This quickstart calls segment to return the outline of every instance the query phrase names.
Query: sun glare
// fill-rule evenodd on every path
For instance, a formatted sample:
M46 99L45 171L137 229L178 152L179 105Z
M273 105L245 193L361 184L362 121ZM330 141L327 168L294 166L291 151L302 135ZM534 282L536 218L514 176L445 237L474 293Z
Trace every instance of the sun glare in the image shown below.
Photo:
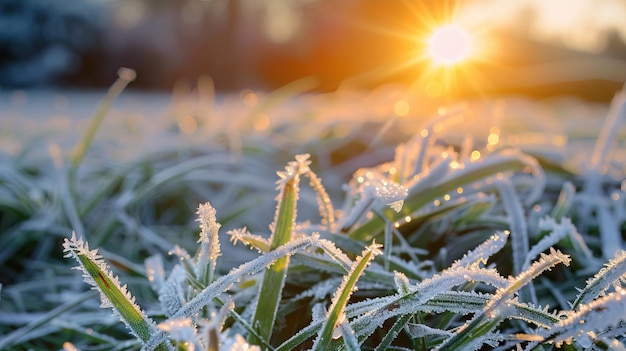
M471 50L471 39L469 33L463 28L457 25L446 25L436 29L432 34L428 41L428 53L435 64L442 65L454 65L460 63L469 57Z

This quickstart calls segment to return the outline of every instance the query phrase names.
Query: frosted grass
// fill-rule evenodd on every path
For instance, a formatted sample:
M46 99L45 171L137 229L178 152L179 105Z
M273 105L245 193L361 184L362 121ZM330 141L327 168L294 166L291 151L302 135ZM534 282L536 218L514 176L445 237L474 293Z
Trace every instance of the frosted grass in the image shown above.
M72 157L62 145L50 147L50 155L41 165L24 156L0 159L0 203L1 215L0 260L10 282L2 282L0 309L20 318L1 318L2 348L37 348L39 338L62 349L69 330L77 332L68 347L95 349L175 348L185 350L253 349L282 350L318 348L332 350L381 349L549 349L562 344L576 350L624 348L624 250L618 238L626 219L623 166L620 119L622 109L619 95L606 123L593 156L580 151L580 133L539 138L512 130L503 116L495 126L469 122L481 110L471 105L426 121L411 121L412 128L395 128L387 122L388 116L371 119L385 123L354 133L337 119L323 121L337 111L370 114L354 96L343 96L350 104L337 100L332 107L310 105L285 91L260 98L261 104L234 115L228 128L217 128L224 122L205 115L194 116L198 129L190 136L180 128L184 113L165 124L164 142L156 151L98 166L91 159L101 157L106 133L119 116L99 122L102 134L92 139L71 178L65 165ZM89 267L87 282L103 293L106 309L113 307L127 321L117 328L108 311L100 309L90 294L71 302L63 293L89 288L53 258L60 255L58 241L74 230L81 231L92 245L103 247L100 258L84 252L75 258ZM295 105L282 106L288 95L310 111L312 128L298 132L292 116ZM346 143L322 135L327 132L370 147L345 159L338 157ZM282 261L287 263L272 286L275 297L260 292L268 270ZM18 270L24 268L24 277L37 277L40 270L56 280L53 285L44 284L44 279L15 283ZM219 241L224 234L254 250L247 254ZM274 173L294 153L296 157L279 176L278 191L271 190ZM260 113L267 113L270 123L266 130L254 129ZM386 134L397 129L394 140L409 139L400 147L385 142ZM292 180L306 176L311 189L301 190ZM385 244L372 255L365 249L374 239ZM29 315L25 307L52 311L48 314ZM314 141L294 146L286 136ZM537 301L523 291L533 283ZM546 116L523 113L536 123ZM598 172L586 172L584 163L592 164ZM496 143L481 128L499 135ZM265 303L271 313L255 313ZM212 113L226 112L214 104ZM169 150L168 143L185 142ZM194 209L200 226L193 226ZM120 292L107 297L113 286ZM511 103L509 114L519 113Z

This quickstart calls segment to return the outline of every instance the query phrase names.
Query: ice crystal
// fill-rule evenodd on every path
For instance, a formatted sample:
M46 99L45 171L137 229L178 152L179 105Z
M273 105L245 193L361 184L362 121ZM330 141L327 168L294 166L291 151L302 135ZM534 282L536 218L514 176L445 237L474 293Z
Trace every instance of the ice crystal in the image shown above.
M626 251L622 250L611 260L592 278L587 281L584 289L582 289L573 304L574 309L580 304L584 304L589 303L593 300L602 295L616 282L620 279L626 279L626 258Z
M335 232L335 217L333 204L320 179L313 171L309 170L305 175L309 178L310 182L309 183L312 189L315 191L319 209L319 212L322 220L321 224L325 227L327 227L330 232Z
M186 285L185 283L187 274L184 268L180 265L176 265L165 282L158 291L159 297L159 301L166 314L169 316L173 316L186 302Z
M566 319L561 320L551 329L542 331L540 334L547 338L552 338L556 345L560 347L564 343L570 343L574 340L584 340L589 337L594 337L597 332L606 333L611 328L616 326L620 323L626 321L626 291L619 288L618 290L587 304L582 304L578 311L568 314Z
M503 248L507 241L509 236L508 230L503 232L497 232L490 236L491 237L475 248L467 253L460 259L454 262L450 267L452 269L459 267L473 267L471 266L479 267L486 264L489 258L494 254L498 252Z
M221 226L216 219L216 210L208 202L199 205L197 212L199 225L201 230L199 238L197 242L201 244L194 267L194 271L198 280L205 285L212 282L217 259L220 254L220 247L218 233Z
M500 306L507 300L513 297L514 294L521 288L532 281L536 277L546 270L549 270L557 264L561 263L567 266L571 260L569 256L551 248L549 255L541 254L539 259L535 262L526 270L514 277L510 277L508 285L500 289L499 288L487 309L491 310Z
M554 218L548 217L544 217L539 222L539 229L546 231L550 231L550 233L544 237L530 249L522 267L524 271L530 266L530 262L542 252L557 244L560 241L568 237L588 258L592 258L592 254L586 245L569 218L565 217L562 218L560 223L557 223Z
M248 231L246 227L242 227L244 228L239 228L227 231L227 233L230 237L231 242L235 245L239 242L241 242L245 245L253 247L260 252L268 252L270 249L270 241L262 236L253 234Z

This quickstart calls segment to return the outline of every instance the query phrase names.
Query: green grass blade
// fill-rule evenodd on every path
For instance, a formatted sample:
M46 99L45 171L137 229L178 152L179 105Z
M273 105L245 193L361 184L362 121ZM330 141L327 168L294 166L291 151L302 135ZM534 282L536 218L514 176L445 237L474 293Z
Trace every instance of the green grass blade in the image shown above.
M265 340L269 341L274 323L275 317L282 293L285 277L289 263L290 258L287 256L279 259L269 268L265 272L259 294L262 299L257 305L253 321L253 325ZM295 213L295 206L297 193L296 187L293 180L285 184L284 190L273 240L270 248L272 250L290 241ZM257 344L258 340L255 337L250 343Z
M382 253L380 250L381 245L377 245L375 242L363 251L362 256L357 258L350 272L346 275L342 284L335 294L322 329L315 342L313 349L322 351L328 348L333 338L333 332L338 325L345 316L345 309L349 299L356 286L357 281L375 256Z
M273 250L291 241L292 233L297 215L296 208L298 196L300 175L308 172L308 155L298 155L295 162L290 162L285 172L277 172L281 179L277 183L280 191L275 219L273 226L273 232L270 250ZM290 258L288 255L280 258L266 270L260 288L259 295L262 299L257 304L254 315L252 325L266 342L269 342L276 317L278 306L280 302ZM250 343L258 345L261 341L252 336Z
M98 289L101 293L102 307L111 307L120 317L133 334L145 343L159 333L155 324L137 305L125 286L121 286L117 277L113 276L108 267L96 250L89 250L88 244L81 239L78 239L74 233L71 239L65 239L63 246L67 257L72 257L76 259L80 266L76 268L81 270L86 282ZM165 345L162 343L161 348L166 349Z
M626 268L626 251L622 250L611 260L592 278L588 280L584 290L583 288L572 305L572 310L577 310L581 304L588 304L603 294L619 279L623 279Z
M78 144L73 151L71 163L71 168L72 172L79 166L92 143L98 129L107 113L110 109L113 102L116 97L119 96L126 86L135 79L135 73L133 70L126 68L121 68L118 72L118 78L109 89L105 97L98 107L91 120L91 122L86 132Z

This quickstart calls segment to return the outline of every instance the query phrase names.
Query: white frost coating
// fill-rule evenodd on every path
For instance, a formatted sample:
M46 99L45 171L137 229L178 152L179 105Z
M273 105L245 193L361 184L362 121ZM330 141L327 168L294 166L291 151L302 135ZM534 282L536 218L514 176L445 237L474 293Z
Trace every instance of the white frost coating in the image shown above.
M509 283L505 287L498 289L486 309L488 311L492 311L503 305L505 301L511 299L516 292L521 288L532 281L532 280L543 272L550 269L560 263L568 266L571 261L569 256L551 248L550 249L550 254L541 254L539 260L535 262L526 270L514 277L509 277Z
M295 227L296 209L296 204L299 197L299 182L300 176L309 172L311 172L309 166L312 162L309 160L310 154L301 154L295 156L296 161L290 161L285 168L285 171L277 171L276 174L280 177L276 182L276 190L279 192L275 199L277 203L273 222L269 226L272 233L274 233L282 205L285 187L291 182L295 196L293 203L293 207L291 211L293 214L293 222L291 228Z
M472 250L468 251L462 258L454 262L450 267L450 269L461 267L480 267L486 264L489 258L494 254L500 251L505 245L509 236L508 230L503 232L497 232L490 236L490 238Z
M342 228L348 228L354 225L362 216L368 212L370 208L378 203L381 203L389 206L396 212L400 211L407 196L408 192L406 188L392 180L386 179L382 173L373 170L369 171L361 170L354 174L358 180L355 182L358 184L354 190L359 196L359 197L342 222Z
M246 227L243 227L227 231L227 235L230 235L230 240L234 246L239 242L242 242L244 245L249 246L256 248L260 252L268 252L271 244L268 238L265 238L259 235L256 235L249 232Z
M623 242L620 229L620 224L615 219L608 206L601 204L596 207L600 232L601 243L603 256L606 258L614 257L617 252L623 247Z
M496 182L497 187L511 226L511 242L514 274L520 274L523 270L524 261L528 255L529 247L528 233L526 225L526 221L523 208L513 186L507 179Z
M179 310L173 317L191 317L202 308L211 303L212 299L216 297L233 286L239 280L244 276L260 272L277 260L284 256L291 255L312 245L317 246L319 239L319 235L315 234L310 237L304 237L296 239L282 246L240 266L231 270L228 274L217 279L199 293L190 301Z
M589 166L585 175L583 187L583 195L592 201L581 203L579 210L581 218L590 218L594 208L598 213L602 246L602 252L605 259L610 259L615 253L616 248L621 248L621 237L618 228L609 214L605 206L597 206L596 204L604 195L601 185L602 179L602 174L601 169L607 161L606 157L613 144L619 128L619 124L626 119L626 85L612 100L607 117L596 142ZM619 244L620 246L613 246Z
M588 304L583 304L577 312L569 314L566 319L562 320L549 330L542 330L541 335L547 338L553 337L555 344L559 347L565 342L570 342L576 339L582 335L593 336L598 332L603 334L607 333L611 334L609 329L616 326L621 322L626 321L626 290L619 289L611 293L606 296L593 301Z
M100 288L92 276L88 273L79 256L83 256L97 266L99 270L114 286L124 297L136 312L138 313L149 328L148 333L152 335L160 334L156 326L155 322L146 315L135 302L135 298L129 292L126 285L120 285L118 276L113 275L108 265L99 253L97 249L89 250L88 242L81 238L77 238L76 233L72 231L72 237L69 239L65 238L63 244L64 258L73 257L80 265L72 268L79 270L83 273L83 278L86 283L92 286L92 289L100 291L101 308L111 308L121 319L130 331L135 337L140 338L126 319L124 319L117 308L109 299Z
M340 335L342 338L347 351L360 351L360 346L354 331L351 327L348 320L346 319L344 315L338 327L341 333Z
M332 233L336 232L335 220L334 207L331 200L322 183L320 178L312 171L310 170L305 174L310 180L309 184L316 194L316 199L318 203L318 207L320 215L322 220L321 224L325 227Z
M544 236L541 240L530 249L526 257L522 270L526 270L530 265L531 260L535 259L540 253L555 245L564 238L568 237L583 250L583 252L588 258L592 258L593 256L591 252L584 242L582 238L568 217L563 217L560 223L558 223L551 217L544 217L539 222L539 229L546 231L550 231L549 235Z
M394 271L394 281L398 290L399 294L406 294L410 292L411 291L410 284L410 283L406 275L401 272Z
M497 288L504 288L507 284L507 279L500 276L495 269L487 269L474 267L470 268L458 267L460 268L448 269L444 270L441 274L436 275L431 278L424 280L411 289L417 293L417 302L421 304L424 303L440 293L448 291L453 287L468 282L482 282Z
M208 284L212 281L217 259L220 254L220 247L218 233L221 226L216 219L216 211L209 202L199 205L197 211L199 226L201 230L199 238L197 242L200 243L200 247L194 269L197 279L204 284Z
M360 256L356 258L350 270L344 277L341 284L334 294L327 312L325 320L323 323L322 330L314 342L313 349L318 349L320 345L324 346L325 338L323 331L328 327L337 328L339 323L346 318L345 311L348 297L356 290L356 287L354 279L358 279L375 257L382 254L381 248L382 246L374 242L363 250Z
M441 294L450 293L452 288L466 282L473 281L483 282L496 287L500 290L505 288L509 284L509 280L500 276L495 270L491 269L474 268L470 269L461 267L454 269L447 269L440 274L410 287L411 291L407 294L397 294L388 299L375 300L376 304L368 310L354 321L353 327L359 336L368 336L388 319L398 315L420 311L433 311L437 307L428 305L430 300ZM479 295L473 294L469 295L457 294L458 300L454 305L463 306L465 298L472 299Z
M191 318L179 318L177 319L169 319L157 325L158 328L168 333L171 339L178 342L186 342L197 345L198 341L195 334L195 330L192 324Z
M587 281L584 289L579 294L574 303L574 309L580 304L587 304L598 297L603 295L618 279L626 279L626 258L626 251L622 250L611 260L592 278Z
M407 323L405 329L409 335L413 338L419 338L436 335L443 336L451 336L452 334L451 332L444 330L433 328L423 324Z
M158 292L159 297L159 301L167 316L173 316L186 302L185 294L186 290L186 279L187 275L186 271L182 265L176 264L172 270L168 278Z

